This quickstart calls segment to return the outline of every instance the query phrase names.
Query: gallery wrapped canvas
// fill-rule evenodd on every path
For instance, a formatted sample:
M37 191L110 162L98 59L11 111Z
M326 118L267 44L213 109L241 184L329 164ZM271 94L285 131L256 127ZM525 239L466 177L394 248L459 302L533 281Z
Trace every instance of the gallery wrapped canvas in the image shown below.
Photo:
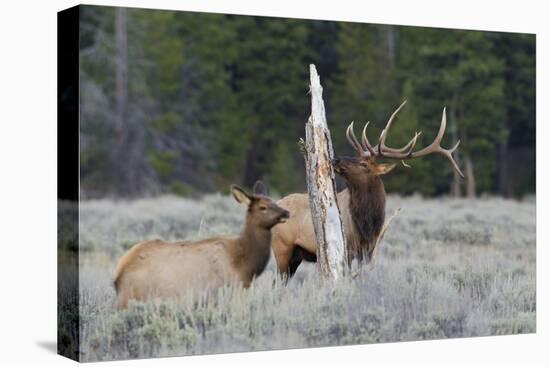
M81 5L58 13L58 353L84 362L112 360L528 333L536 332L535 141L535 35L527 34L129 8Z

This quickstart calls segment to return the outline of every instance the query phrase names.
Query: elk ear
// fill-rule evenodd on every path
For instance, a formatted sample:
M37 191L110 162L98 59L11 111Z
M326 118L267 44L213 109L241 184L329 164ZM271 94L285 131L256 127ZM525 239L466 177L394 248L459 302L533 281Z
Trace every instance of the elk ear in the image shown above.
M384 175L388 173L395 168L396 164L376 164L373 168L374 174L377 175Z
M261 180L258 180L254 185L253 189L253 193L255 194L267 196L268 192L266 187Z
M251 201L251 197L242 189L236 185L231 185L231 191L233 195L237 202L248 207L250 205Z

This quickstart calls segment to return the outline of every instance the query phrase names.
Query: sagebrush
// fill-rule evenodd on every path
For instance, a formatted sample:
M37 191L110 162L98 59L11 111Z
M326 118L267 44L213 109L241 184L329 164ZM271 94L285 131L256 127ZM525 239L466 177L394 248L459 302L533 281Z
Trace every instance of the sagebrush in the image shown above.
M131 201L100 200L83 202L80 209L80 357L85 361L305 347L523 333L535 332L536 309L535 276L535 203L534 198L518 201L490 198L472 200L458 199L434 199L389 197L387 211L403 208L393 222L378 250L373 264L362 266L355 264L352 273L335 283L321 279L313 264L303 264L293 279L286 286L276 274L273 259L265 272L247 290L231 287L220 289L217 294L195 299L131 304L127 310L116 312L112 273L117 260L132 244L145 239L159 238L167 240L204 238L216 234L234 234L242 225L245 213L230 197L217 194L194 200L171 196ZM65 243L66 251L75 251L75 239Z

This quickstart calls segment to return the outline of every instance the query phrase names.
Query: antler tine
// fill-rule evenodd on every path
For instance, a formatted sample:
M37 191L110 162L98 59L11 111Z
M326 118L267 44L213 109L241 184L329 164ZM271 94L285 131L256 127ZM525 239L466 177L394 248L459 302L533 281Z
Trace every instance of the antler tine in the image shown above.
M451 154L459 147L460 140L451 149L445 149L441 147L441 142L446 129L446 108L443 109L441 122L439 130L433 142L428 146L416 152L413 151L421 132L416 132L412 139L403 147L399 149L391 148L385 145L386 138L392 123L396 115L406 103L405 100L393 113L390 117L385 127L380 134L379 143L373 147L370 143L365 132L370 122L366 123L362 131L361 140L360 144L353 130L353 122L351 122L346 131L346 136L349 142L362 157L381 157L397 159L401 159L403 164L407 166L404 160L412 159L435 153L445 156L451 163L458 174L462 177L465 177Z
M358 141L355 135L353 127L354 123L355 122L351 122L346 131L346 136L348 141L357 152L359 155L363 156L365 155L365 151L363 150L361 145Z
M439 130L433 142L428 146L418 151L411 154L411 158L414 158L426 155L432 153L436 152L437 150L442 149L440 145L443 136L445 132L446 126L446 107L443 110L442 118Z
M413 138L403 147L399 149L391 148L386 146L385 149L386 152L399 153L407 152L411 152L415 145L419 136L423 133L421 132L416 132Z
M371 155L375 156L376 154L375 150L370 143L368 139L366 134L366 130L368 126L370 123L370 121L366 123L362 131L362 138L361 136L362 141L362 145L364 150L368 150L369 151Z
M400 149L397 149L385 147L379 156L388 158L401 159L408 159L412 158L413 150L416 144L418 137L422 134L418 131L407 145Z
M462 178L464 175L451 155L458 147L460 142L459 140L452 149L445 149L441 147L441 142L446 129L446 108L444 108L442 114L441 124L437 135L432 143L428 146L416 152L412 152L420 133L416 133L412 140L402 149L393 149L385 146L384 141L391 122L395 114L390 117L390 120L381 135L381 139L377 147L379 152L379 156L388 158L401 159L401 160L418 158L429 154L436 153L443 155L450 161L454 168Z
M374 148L375 151L377 151L379 156L391 158L405 158L410 155L416 144L417 140L421 133L422 132L416 132L413 138L403 147L399 149L388 147L385 145L385 141L390 128L393 121L398 112L403 108L407 101L405 100L392 114L389 119L385 127L382 131L380 135L379 142Z
M385 144L385 140L386 138L392 123L396 115L406 103L407 101L405 100L392 114L389 119L384 129L382 130L377 147L380 154L384 153L383 152L386 148Z
M462 178L464 175L453 158L452 154L458 147L460 143L460 139L451 149L446 149L442 148L440 144L445 132L446 126L446 108L444 108L442 114L442 118L440 128L436 137L430 145L419 151L411 153L409 157L411 159L416 158L427 155L433 153L438 153L443 155L450 161L454 168L459 174Z
M413 138L411 140L403 149L404 150L406 149L407 155L411 154L414 149L415 146L418 138L420 136L421 132L415 132L415 134ZM407 146L408 148L407 150Z
M461 177L464 178L464 175L458 166L458 165L454 159L453 160L452 154L458 147L460 143L459 139L453 148L447 150L440 147L441 149L440 153L442 154L450 161L454 168Z

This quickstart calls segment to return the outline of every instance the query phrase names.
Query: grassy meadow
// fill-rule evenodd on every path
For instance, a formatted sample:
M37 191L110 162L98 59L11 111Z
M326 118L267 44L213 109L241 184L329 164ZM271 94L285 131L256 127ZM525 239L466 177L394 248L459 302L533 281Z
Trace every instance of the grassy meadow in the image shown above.
M80 358L85 361L324 346L523 333L535 333L536 307L535 276L535 197L517 201L496 198L462 199L388 196L388 214L398 207L402 209L388 230L373 264L356 267L355 273L334 283L323 281L312 264L302 264L294 278L286 286L278 279L272 258L267 269L248 290L227 287L208 297L165 302L134 303L125 311L116 311L112 274L117 260L132 244L145 239L197 239L219 234L236 234L243 223L245 212L231 197L217 194L192 199L170 196L128 201L96 200L82 202L80 210ZM65 245L70 249L76 242L68 241Z

